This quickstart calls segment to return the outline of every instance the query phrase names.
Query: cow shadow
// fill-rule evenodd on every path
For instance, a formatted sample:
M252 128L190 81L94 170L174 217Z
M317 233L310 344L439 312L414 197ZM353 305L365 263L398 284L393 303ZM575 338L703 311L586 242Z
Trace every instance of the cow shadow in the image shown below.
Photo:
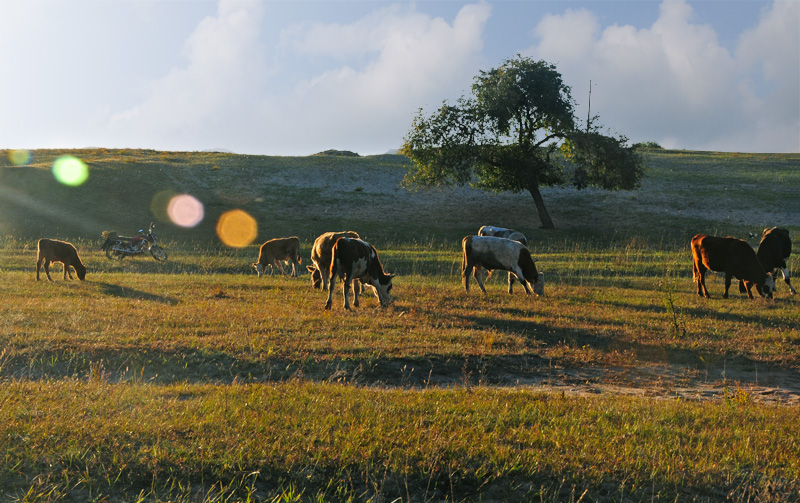
M155 302L170 305L177 305L180 301L174 298L155 294L119 285L103 282L99 282L94 284L96 284L100 292L108 296L112 296L121 298L134 299Z

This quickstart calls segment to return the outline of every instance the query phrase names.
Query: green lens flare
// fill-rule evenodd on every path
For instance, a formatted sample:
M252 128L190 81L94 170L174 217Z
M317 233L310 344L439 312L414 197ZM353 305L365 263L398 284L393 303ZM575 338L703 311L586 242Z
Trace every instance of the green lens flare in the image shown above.
M30 151L22 149L17 149L8 151L8 156L11 163L16 166L23 166L29 164L32 158L32 154Z
M69 155L65 155L56 159L53 165L52 172L57 181L66 185L75 187L81 185L88 179L89 173L88 166L81 160L74 156Z

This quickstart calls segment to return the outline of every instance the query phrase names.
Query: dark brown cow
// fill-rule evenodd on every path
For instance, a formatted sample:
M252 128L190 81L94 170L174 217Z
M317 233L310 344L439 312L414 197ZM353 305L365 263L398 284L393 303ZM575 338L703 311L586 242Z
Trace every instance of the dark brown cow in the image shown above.
M786 262L791 254L792 243L789 234L789 230L782 228L775 227L763 230L761 240L756 254L765 271L772 273L773 277L776 278L779 270L783 277L784 281L789 287L792 294L796 294L796 290L792 285L790 281L790 274ZM746 286L744 281L740 281L740 292L746 291Z
M698 295L710 298L705 283L705 276L708 270L725 273L725 287L723 297L727 299L732 276L745 281L747 293L750 298L754 298L751 289L754 284L760 296L771 298L774 290L774 281L772 275L766 272L760 263L755 252L748 243L740 239L729 237L719 237L697 234L691 239L691 246L693 258L693 275L697 288Z
M299 237L293 236L294 237L272 239L266 242L261 246L259 255L258 262L252 264L256 269L258 276L261 276L265 271L266 266L277 267L285 276L285 272L282 266L281 261L291 262L292 270L291 276L296 277L301 260L299 255L300 251Z
M513 293L512 287L514 276L523 286L527 294L531 295L531 285L533 292L540 296L544 296L544 274L538 271L527 247L517 241L498 237L480 236L467 236L462 239L462 280L466 291L469 291L469 278L475 271L475 278L482 291L486 293L480 274L474 270L479 266L488 270L504 270L514 274L509 274L509 293Z
M75 246L68 242L57 240L43 238L38 241L37 250L36 281L40 281L40 269L43 264L48 280L52 281L49 271L49 266L51 262L61 262L64 267L64 281L68 277L73 280L70 268L73 267L79 280L84 281L87 270L78 255Z
M340 231L338 232L327 232L317 237L312 247L311 256L312 265L308 265L307 269L311 274L312 284L313 288L327 291L328 285L328 273L330 269L332 249L335 243L339 238L344 237L359 239L360 237L355 231Z
M372 287L382 307L389 302L394 274L385 274L376 249L370 244L358 239L344 237L337 240L332 249L332 257L328 281L328 298L324 309L331 309L333 293L335 286L335 279L337 275L344 280L343 292L345 309L350 309L348 295L352 281L358 279L362 283ZM354 287L354 306L359 307L359 294L358 289Z

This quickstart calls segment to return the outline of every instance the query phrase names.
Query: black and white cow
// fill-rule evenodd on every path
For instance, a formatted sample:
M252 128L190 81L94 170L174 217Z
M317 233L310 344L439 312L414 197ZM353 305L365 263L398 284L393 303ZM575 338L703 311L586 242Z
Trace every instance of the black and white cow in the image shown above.
M324 309L331 309L333 293L335 286L335 279L337 275L344 280L343 292L345 309L350 309L348 294L353 280L360 280L362 284L368 285L372 287L381 305L386 305L390 299L390 292L392 288L392 278L396 275L385 273L376 249L371 245L359 239L343 237L337 240L332 249L331 261L328 282L328 298ZM359 307L359 293L357 288L353 288L354 294L354 306Z
M478 236L491 236L504 238L519 242L527 247L528 245L528 240L524 234L516 230L493 226L485 225L480 228L478 232ZM515 280L515 275L509 271L508 275L509 291L513 290L513 284ZM481 273L481 269L478 265L475 270L475 275L477 278Z
M469 278L473 273L473 269L479 266L488 270L502 270L509 271L523 286L527 294L531 294L530 284L533 292L540 296L544 296L544 274L538 271L527 247L519 242L504 238L485 236L467 236L462 239L462 280L466 291L469 291ZM486 293L480 274L475 274L475 278L482 291ZM509 293L513 293L512 287L513 279L509 274Z
M480 228L478 232L478 236L489 236L500 237L517 241L528 247L528 241L524 234L515 230L499 227L485 225Z
M758 259L765 271L771 272L775 279L779 271L781 272L785 283L788 285L792 294L796 294L796 290L792 285L790 281L790 274L786 262L791 254L792 243L787 229L783 228L774 227L763 230L761 240L756 253ZM740 281L740 292L746 291L746 287L743 281Z

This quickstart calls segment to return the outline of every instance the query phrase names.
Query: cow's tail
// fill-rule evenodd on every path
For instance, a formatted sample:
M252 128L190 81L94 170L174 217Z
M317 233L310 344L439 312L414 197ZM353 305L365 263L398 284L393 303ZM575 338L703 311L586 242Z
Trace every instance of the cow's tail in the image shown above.
M465 270L467 266L468 261L468 257L472 252L472 236L465 236L462 241L462 260L461 269L462 277L465 273Z

